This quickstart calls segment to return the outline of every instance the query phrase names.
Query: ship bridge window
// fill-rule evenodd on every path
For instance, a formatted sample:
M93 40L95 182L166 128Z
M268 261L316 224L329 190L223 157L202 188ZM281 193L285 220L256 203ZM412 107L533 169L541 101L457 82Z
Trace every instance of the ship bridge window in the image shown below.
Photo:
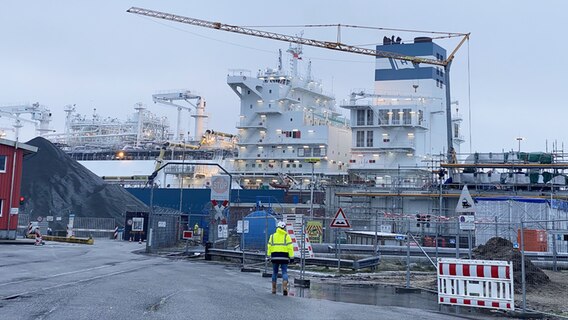
M365 110L357 110L357 115L356 120L357 118L356 125L360 126L365 124Z
M6 172L6 168L7 156L4 155L0 155L0 173L4 173Z
M400 113L399 115L400 109L393 109L392 112L392 119L391 123L394 125L396 125L400 124Z
M364 147L364 131L356 131L356 147Z
M374 123L374 114L373 110L367 110L367 125L373 125Z
M411 109L403 109L403 124L408 125L412 124L411 123Z
M373 132L374 131L371 130L367 131L367 135L366 144L367 147L373 147Z
M388 124L388 110L384 109L383 110L379 110L378 120L378 124L380 125L384 125Z

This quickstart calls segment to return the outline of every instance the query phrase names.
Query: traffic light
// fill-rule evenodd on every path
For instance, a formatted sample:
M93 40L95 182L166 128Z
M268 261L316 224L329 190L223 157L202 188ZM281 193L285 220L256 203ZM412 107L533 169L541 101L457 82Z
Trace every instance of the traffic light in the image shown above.
M25 197L24 196L20 196L19 200L19 204L22 205L23 205L25 201Z

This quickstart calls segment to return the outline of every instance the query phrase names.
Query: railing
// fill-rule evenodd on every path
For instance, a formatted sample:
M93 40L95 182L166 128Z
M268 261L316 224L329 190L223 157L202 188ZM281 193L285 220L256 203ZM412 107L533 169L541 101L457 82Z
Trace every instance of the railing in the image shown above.
M232 250L220 249L206 248L205 257L206 260L211 260L212 257L219 257L239 260L242 264L243 256L246 261L264 262L266 255L262 252L258 253L252 252L243 252L239 250ZM380 256L374 256L356 260L344 259L339 260L341 268L356 270L373 267L379 265L380 261ZM334 258L314 257L314 258L305 258L305 264L310 265L330 267L338 267L338 259Z

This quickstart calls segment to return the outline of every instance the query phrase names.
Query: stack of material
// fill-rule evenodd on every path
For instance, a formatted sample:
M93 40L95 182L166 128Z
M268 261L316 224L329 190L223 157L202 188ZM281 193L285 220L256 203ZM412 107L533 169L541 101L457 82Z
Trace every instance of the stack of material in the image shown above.
M30 214L30 219L35 221L38 216L55 216L68 217L69 214L73 214L77 217L114 218L119 226L123 226L125 211L149 211L147 206L120 186L108 184L99 177L74 160L46 139L40 137L30 140L27 144L38 147L37 153L24 158L21 193L26 199L24 207L25 213Z
M473 259L484 260L493 260L512 261L513 263L514 281L515 291L520 292L522 287L521 258L521 254L518 249L514 249L511 241L500 237L493 237L484 245L479 246L473 250L474 255ZM550 279L541 269L536 266L525 256L525 268L527 289L536 288L550 283Z

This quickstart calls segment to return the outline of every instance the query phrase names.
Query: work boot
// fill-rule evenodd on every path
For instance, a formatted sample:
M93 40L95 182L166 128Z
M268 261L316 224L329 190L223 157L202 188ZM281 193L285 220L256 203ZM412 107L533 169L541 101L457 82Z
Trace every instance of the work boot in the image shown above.
M272 282L272 294L276 294L277 288L277 284L276 282Z
M283 281L282 283L283 295L286 296L288 295L288 281Z

